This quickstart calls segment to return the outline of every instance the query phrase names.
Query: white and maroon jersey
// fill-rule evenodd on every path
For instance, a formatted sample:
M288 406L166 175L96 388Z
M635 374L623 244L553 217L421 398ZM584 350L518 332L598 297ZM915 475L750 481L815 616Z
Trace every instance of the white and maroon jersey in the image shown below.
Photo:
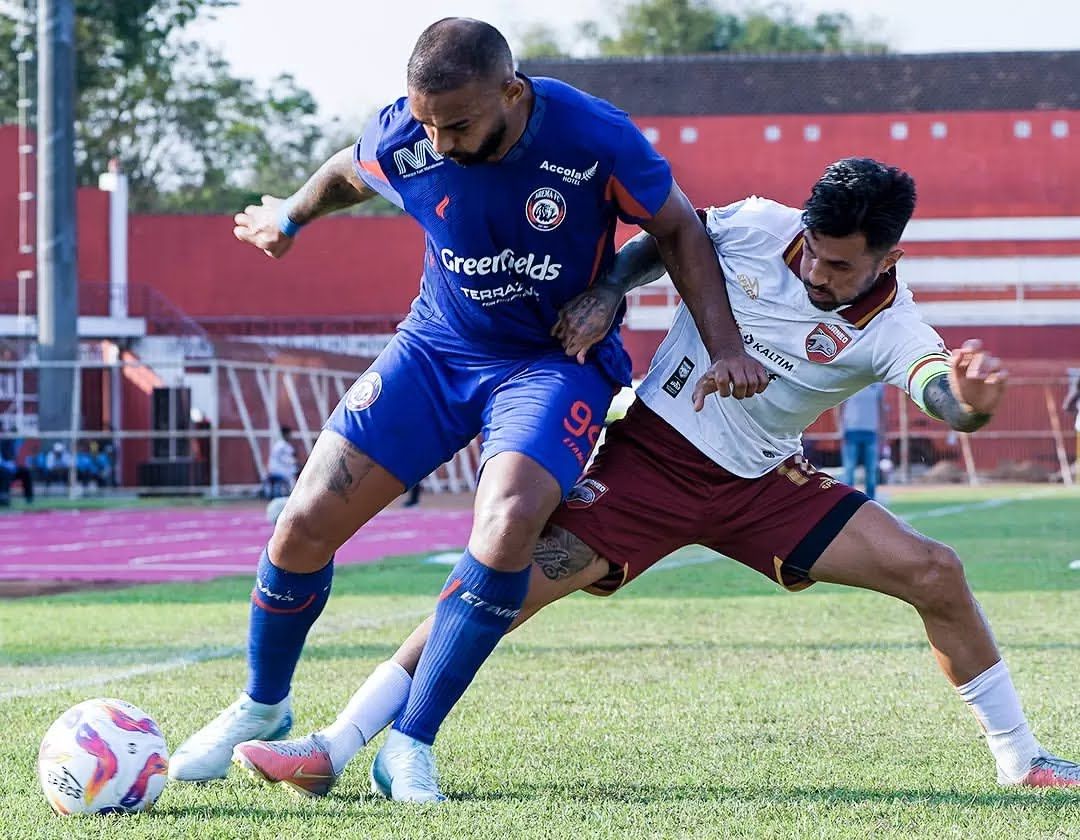
M939 334L922 320L909 291L892 270L881 276L870 292L854 304L827 312L812 306L798 273L803 241L801 211L766 199L753 197L707 212L706 224L726 279L728 296L748 353L766 366L772 380L764 393L742 400L711 395L700 413L693 411L692 392L697 380L710 366L710 359L685 303L679 306L670 331L654 357L648 374L637 390L638 397L708 457L735 475L751 479L765 474L801 448L801 434L820 414L872 382L880 380L904 389L924 411L922 392L930 378L948 370L948 355Z

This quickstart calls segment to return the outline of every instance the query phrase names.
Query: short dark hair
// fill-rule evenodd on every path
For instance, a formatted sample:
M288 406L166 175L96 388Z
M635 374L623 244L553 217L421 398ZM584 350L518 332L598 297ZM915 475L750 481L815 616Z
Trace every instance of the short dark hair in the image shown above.
M282 438L287 438L291 435L293 430L290 426L286 425L280 425L280 431Z
M858 233L864 234L869 250L883 253L898 243L915 208L916 192L914 180L907 172L869 158L847 158L830 164L814 186L804 206L802 221L807 229L832 237L843 237Z
M500 32L488 23L468 18L451 17L439 20L424 30L414 47L408 63L407 83L410 90L428 94L436 94L458 89L474 81L493 79L500 75L513 78L513 59L508 43Z

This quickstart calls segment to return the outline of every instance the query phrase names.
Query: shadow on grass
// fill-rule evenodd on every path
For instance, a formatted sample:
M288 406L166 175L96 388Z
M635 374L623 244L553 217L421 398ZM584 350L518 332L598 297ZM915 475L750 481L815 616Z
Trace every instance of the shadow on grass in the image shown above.
M539 799L553 799L587 804L601 802L647 805L688 802L733 802L762 805L793 805L815 803L844 806L871 803L911 806L951 806L1028 807L1033 805L1056 812L1080 808L1080 792L1057 790L1024 790L977 791L925 789L868 789L843 787L756 789L706 783L699 785L626 785L589 783L563 786L517 785L512 790L496 791L449 792L452 800L466 802L529 801Z

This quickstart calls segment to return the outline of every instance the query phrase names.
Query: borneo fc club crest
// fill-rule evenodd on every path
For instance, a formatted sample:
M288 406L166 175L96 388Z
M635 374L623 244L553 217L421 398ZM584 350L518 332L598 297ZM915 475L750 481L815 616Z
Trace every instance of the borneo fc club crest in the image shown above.
M565 502L568 508L577 509L589 507L608 491L608 487L596 479L586 478L577 483L571 490L567 496Z
M851 341L851 336L838 326L819 322L806 338L805 347L808 360L819 363L828 363L834 360L839 354Z

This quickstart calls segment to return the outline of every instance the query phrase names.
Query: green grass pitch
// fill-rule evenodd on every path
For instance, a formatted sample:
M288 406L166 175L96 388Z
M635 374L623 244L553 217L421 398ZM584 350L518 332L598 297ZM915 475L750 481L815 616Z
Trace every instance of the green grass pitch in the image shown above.
M117 696L154 714L172 748L233 697L242 684L249 578L233 578L205 585L164 585L0 602L0 838L575 838L1003 838L1080 838L1080 793L1001 790L973 719L936 669L913 609L879 595L820 585L793 595L728 560L709 561L705 550L688 548L620 594L606 600L578 594L546 610L503 643L444 727L436 750L449 804L418 808L377 801L367 793L371 746L359 755L329 799L302 802L239 775L203 787L169 783L153 812L141 816L64 819L52 816L38 786L34 766L38 742L50 722L70 705L90 696ZM1036 734L1048 748L1074 760L1080 755L1080 571L1068 568L1080 555L1080 493L1066 489L958 489L905 496L891 506L927 533L956 546L1001 644ZM397 557L377 565L338 570L333 598L311 637L294 686L298 734L328 723L361 681L426 613L447 569Z

